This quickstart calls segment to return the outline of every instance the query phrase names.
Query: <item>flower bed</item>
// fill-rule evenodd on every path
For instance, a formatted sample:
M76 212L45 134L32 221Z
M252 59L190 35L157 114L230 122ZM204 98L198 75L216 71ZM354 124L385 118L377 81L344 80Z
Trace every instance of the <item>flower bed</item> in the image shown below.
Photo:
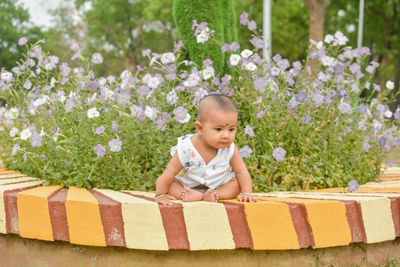
M215 73L212 60L205 57L201 66L180 59L178 51L183 44L178 41L173 52L155 53L149 50L143 51L143 56L150 59L149 65L132 74L126 69L117 76L109 75L95 76L96 65L103 63L102 55L96 53L89 59L82 57L78 43L71 44L72 63L59 62L58 56L46 55L39 43L27 46L28 54L11 70L1 70L1 96L7 100L8 106L0 108L2 157L7 167L44 180L46 185L55 184L88 188L101 188L149 191L154 189L154 181L162 172L170 157L169 149L176 144L177 137L194 131L197 103L203 96L213 93L223 93L231 96L239 110L238 133L236 143L253 179L254 191L293 190L344 186L353 179L362 184L375 179L379 173L379 167L387 152L400 144L398 124L400 109L391 111L388 105L392 96L393 83L389 80L383 88L373 79L378 63L369 60L370 50L365 47L356 50L346 46L347 39L341 32L326 36L324 42L311 42L311 54L306 62L291 62L276 54L269 63L260 57L264 42L256 34L252 38L253 50L241 49L237 43L221 44L222 50L226 53L231 74ZM195 24L194 34L203 36L199 45L216 41L205 23ZM308 60L313 60L315 68L311 70Z

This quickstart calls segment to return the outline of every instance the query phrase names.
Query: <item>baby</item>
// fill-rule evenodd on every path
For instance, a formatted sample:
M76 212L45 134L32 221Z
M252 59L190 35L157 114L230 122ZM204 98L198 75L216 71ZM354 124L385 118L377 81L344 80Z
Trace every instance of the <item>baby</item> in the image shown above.
M163 173L156 181L156 202L166 205L172 205L171 199L179 199L186 201L197 201L201 200L217 202L221 199L229 199L237 196L239 201L257 202L256 198L252 193L252 184L250 175L240 154L233 142L235 138L237 127L237 110L235 105L229 97L223 95L213 94L202 99L198 107L198 119L195 123L197 134L179 137L177 146L171 149L172 158Z

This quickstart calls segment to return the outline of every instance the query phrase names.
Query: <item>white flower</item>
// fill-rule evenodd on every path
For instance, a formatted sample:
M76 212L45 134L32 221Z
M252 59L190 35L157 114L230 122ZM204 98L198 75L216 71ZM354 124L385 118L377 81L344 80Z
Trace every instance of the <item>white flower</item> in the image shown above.
M253 53L252 51L248 49L244 49L241 53L241 55L243 58L247 58L251 56Z
M343 9L340 9L337 14L340 18L341 17L345 16L345 12L346 13Z
M167 103L171 105L175 104L177 102L178 98L178 97L175 90L171 90L167 95Z
M148 84L148 83L150 79L151 78L152 78L151 74L147 73L142 77L142 79L143 83Z
M151 77L148 81L147 85L151 88L155 89L156 88L160 85L160 83L159 79L155 77Z
M160 59L162 64L167 64L175 62L175 55L171 52L167 52L169 53L165 53L161 55L161 59Z
M56 80L54 77L52 77L50 83L50 87L53 88L55 84Z
M201 99L209 94L208 93L205 89L201 88L203 87L198 87L200 88L195 92L195 98Z
M274 76L279 76L281 72L282 71L278 68L274 66L274 67L271 68L271 74Z
M386 88L390 89L388 90L393 90L394 88L394 82L393 82L389 80L389 81L386 82Z
M20 136L22 140L27 140L32 134L31 130L28 128L24 129L21 133Z
M345 45L347 43L348 39L344 34L343 36L343 33L339 31L338 30L335 34L335 40L333 44L333 46L340 45Z
M190 114L187 114L185 119L178 121L183 124L189 121L191 117Z
M146 106L145 111L144 113L147 118L148 116L148 118L153 120L156 116L156 114L154 114L153 108L149 106Z
M351 24L346 27L347 32L351 33L355 31L355 25L353 24Z
M87 116L90 118L99 117L100 115L96 108L97 107L92 107L94 108L89 109L87 113Z
M49 97L46 95L43 96L37 99L33 102L33 105L36 107L38 107L46 103Z
M214 75L215 71L213 67L210 66L210 67L205 68L202 73L203 74L203 78L204 80L208 80L209 78L214 77Z
M239 62L241 58L241 56L237 54L232 54L230 57L229 61L232 66L234 66L238 65Z
M12 120L17 118L19 114L19 112L17 108L11 108L10 110L5 113L6 120L7 119Z
M329 34L327 34L324 39L325 43L329 44L335 40L333 39L335 39L333 35Z
M322 64L325 66L334 66L336 62L336 59L332 57L327 56L323 56L321 59Z
M183 82L184 86L188 87L192 87L196 86L200 82L200 78L197 74L193 73L191 74L190 74L187 80Z
M64 102L66 99L67 98L63 95L59 96L59 99L58 99L61 103L65 103Z
M131 76L132 78L132 73L128 70L124 70L121 74L121 76L120 74L121 79L125 80L130 78Z
M387 110L384 114L385 117L387 118L391 118L393 114L390 110Z
M251 62L247 64L246 63L245 68L246 70L253 71L257 69L257 66L253 63Z
M31 89L32 85L32 84L28 78L24 83L23 87L28 90Z
M208 39L208 34L203 31L204 32L199 33L196 37L197 43L205 43Z
M42 127L41 126L41 130L39 134L40 136L44 136L45 134L44 128Z
M10 137L14 137L19 131L16 127L13 127L10 131Z
M1 75L1 80L2 80L6 82L11 82L13 79L13 74L10 72L4 71L6 72L2 72Z

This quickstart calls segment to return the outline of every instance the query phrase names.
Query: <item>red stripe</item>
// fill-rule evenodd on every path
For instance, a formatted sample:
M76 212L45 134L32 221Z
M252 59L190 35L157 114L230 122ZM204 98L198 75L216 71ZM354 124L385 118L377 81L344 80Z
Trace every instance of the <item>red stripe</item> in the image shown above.
M98 191L92 191L93 196L98 200L99 206L100 214L106 239L107 246L126 246L123 220L122 213L122 205L121 203L110 198Z
M400 216L399 212L400 202L399 204L400 198L398 197L389 197L389 198L391 201L391 205L392 217L394 225L396 237L400 236Z
M315 248L315 243L311 227L307 220L307 212L304 203L294 203L284 202L288 205L290 212L291 216L294 227L297 234L299 244L301 248L306 248L310 246Z
M53 238L56 240L60 240L69 242L69 231L65 203L68 192L68 189L62 189L52 194L48 199L49 211L50 217L53 233Z
M228 202L222 202L224 205L226 210L234 240L236 248L249 248L254 249L253 245L253 241L251 235L244 209L245 209L244 204Z
M174 203L174 205L159 205L160 212L169 248L170 249L190 249L189 241L187 235L187 231L183 212L183 208L182 204L178 203ZM155 202L153 198L145 196L133 194L128 192L123 192L133 196Z
M351 233L352 239L352 243L361 242L366 242L366 237L364 225L362 218L361 206L360 205L357 201L353 200L339 200L345 203L346 211L346 216Z

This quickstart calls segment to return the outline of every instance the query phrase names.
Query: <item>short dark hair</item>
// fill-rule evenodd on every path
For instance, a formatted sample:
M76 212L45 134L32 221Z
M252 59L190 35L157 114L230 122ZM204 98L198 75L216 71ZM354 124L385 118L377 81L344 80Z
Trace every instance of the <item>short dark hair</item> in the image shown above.
M220 94L212 94L205 96L200 102L197 111L198 120L201 122L205 120L208 111L213 108L219 110L221 110L227 112L232 112L237 113L237 109L233 101L228 96Z

